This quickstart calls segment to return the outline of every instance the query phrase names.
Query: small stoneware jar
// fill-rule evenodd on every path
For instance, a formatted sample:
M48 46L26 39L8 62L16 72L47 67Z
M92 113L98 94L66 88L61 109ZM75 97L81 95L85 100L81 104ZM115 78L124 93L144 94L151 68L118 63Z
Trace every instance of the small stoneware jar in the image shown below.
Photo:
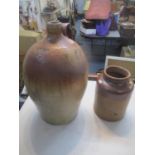
M97 79L96 92L94 108L96 114L101 118L108 121L116 121L122 119L124 115L132 93L134 86L134 84L131 78L131 76L130 72L126 69L122 67L118 66L109 66L100 74L98 75Z

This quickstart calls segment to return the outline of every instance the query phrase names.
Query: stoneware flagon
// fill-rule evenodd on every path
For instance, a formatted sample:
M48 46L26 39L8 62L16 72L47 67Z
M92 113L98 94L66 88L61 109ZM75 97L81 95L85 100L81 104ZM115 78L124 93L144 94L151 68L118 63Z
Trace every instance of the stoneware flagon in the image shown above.
M131 75L130 72L126 69L122 67L118 66L109 66L100 74L98 75L97 79L96 92L94 108L96 115L100 117L102 119L109 121L116 121L122 119L124 115L132 93L134 86L134 84L131 78L130 79Z
M84 54L80 46L75 42L62 34L62 24L56 20L52 22L48 22L47 27L47 35L44 39L39 42L35 44L29 49L25 58L23 67L24 69L24 79L26 87L31 98L33 100L39 111L43 120L51 124L64 124L68 123L73 120L76 116L78 112L80 101L84 93L87 84L88 72L87 74L88 67L86 59Z

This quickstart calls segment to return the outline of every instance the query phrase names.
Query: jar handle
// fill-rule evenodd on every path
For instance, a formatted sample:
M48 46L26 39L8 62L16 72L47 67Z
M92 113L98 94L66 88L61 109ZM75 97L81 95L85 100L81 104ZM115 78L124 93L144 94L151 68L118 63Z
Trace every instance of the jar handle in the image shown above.
M97 78L96 79L97 83L102 80L100 79L103 79L104 73L103 69L101 72L97 73Z

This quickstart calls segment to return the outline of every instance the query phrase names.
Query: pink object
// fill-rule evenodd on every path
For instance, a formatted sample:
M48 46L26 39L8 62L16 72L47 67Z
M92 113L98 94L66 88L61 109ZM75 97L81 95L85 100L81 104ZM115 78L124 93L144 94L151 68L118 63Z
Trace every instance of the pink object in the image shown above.
M85 15L85 18L91 20L101 20L108 19L111 11L111 1L109 0L91 0L91 2L88 10Z

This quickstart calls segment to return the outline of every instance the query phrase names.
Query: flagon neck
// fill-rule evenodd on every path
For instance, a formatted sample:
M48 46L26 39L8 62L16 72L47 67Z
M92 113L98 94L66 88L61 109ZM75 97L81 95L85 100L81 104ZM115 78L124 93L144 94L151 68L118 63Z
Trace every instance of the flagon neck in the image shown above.
M61 38L62 34L62 24L58 21L51 21L47 23L47 38L50 43L55 43L56 42Z
M48 36L54 35L52 36L58 36L62 34L62 24L58 21L51 21L47 23L47 30Z

